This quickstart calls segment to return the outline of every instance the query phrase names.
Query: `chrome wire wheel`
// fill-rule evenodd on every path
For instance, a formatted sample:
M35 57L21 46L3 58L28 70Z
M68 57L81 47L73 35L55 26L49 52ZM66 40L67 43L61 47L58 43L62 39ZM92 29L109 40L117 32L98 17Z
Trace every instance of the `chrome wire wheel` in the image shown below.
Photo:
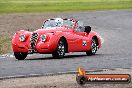
M66 49L65 40L64 39L60 39L60 41L59 41L56 49L52 54L53 57L56 58L60 58L64 57Z
M59 55L60 56L64 56L65 54L65 46L61 40L58 45L58 50L57 51Z
M95 39L93 39L92 42L91 46L92 54L95 54L97 50L97 44Z
M88 55L95 55L97 51L98 48L97 41L95 38L93 38L91 44L91 49L85 53Z

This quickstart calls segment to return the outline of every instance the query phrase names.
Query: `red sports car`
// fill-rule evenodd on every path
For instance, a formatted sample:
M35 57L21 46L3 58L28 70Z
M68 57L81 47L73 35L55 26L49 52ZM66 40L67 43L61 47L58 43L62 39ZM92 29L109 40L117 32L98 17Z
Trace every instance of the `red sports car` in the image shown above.
M72 52L86 52L87 55L94 55L96 52L101 46L101 38L96 32L92 31L90 26L83 26L83 23L79 21L72 19L52 18L54 19L49 19L44 22L41 28L35 31L31 32L23 30L17 31L13 37L12 42L12 46L15 57L19 60L24 60L28 54L39 53L43 54L50 53L55 58L60 58L64 57L65 53Z

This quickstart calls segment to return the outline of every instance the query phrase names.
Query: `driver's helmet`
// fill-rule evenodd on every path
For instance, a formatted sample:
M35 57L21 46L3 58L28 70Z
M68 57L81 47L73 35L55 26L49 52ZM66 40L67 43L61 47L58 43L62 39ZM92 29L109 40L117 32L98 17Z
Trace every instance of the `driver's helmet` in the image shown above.
M56 26L60 26L59 27L63 25L63 19L61 18L55 18Z

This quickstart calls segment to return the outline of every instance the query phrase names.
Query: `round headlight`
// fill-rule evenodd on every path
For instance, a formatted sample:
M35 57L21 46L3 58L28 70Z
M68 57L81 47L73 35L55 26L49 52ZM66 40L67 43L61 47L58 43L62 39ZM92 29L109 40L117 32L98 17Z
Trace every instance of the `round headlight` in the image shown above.
M42 42L45 42L46 40L46 35L41 35L40 39L41 39Z
M26 37L25 39L25 35L21 35L20 34L19 39L21 42L25 41Z

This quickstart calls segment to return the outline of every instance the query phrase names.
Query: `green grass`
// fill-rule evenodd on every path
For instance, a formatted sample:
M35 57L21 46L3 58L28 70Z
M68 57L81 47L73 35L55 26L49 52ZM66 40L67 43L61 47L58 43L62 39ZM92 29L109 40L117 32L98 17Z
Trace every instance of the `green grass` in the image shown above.
M0 37L0 54L2 54L6 53L11 52L11 38L7 37Z
M57 12L68 11L80 11L95 10L99 10L116 9L125 9L132 8L132 0L0 0L0 13L8 13L25 12L54 12L59 11Z

